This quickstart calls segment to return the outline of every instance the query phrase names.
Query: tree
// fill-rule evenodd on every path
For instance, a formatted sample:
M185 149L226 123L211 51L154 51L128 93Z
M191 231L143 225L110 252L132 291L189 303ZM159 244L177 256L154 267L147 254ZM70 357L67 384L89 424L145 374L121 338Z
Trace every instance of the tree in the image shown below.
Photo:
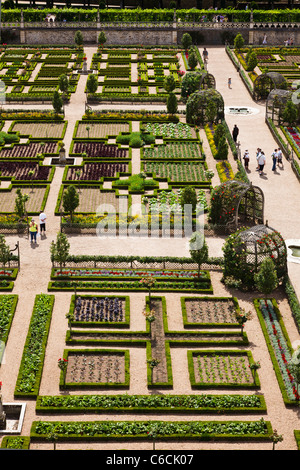
M289 123L287 124L291 126L297 121L298 115L298 110L296 104L294 104L291 100L287 101L287 102L282 114L282 118L284 122Z
M266 257L262 262L259 269L258 273L254 275L254 279L256 288L266 296L271 293L275 289L276 289L278 285L278 281L277 274L274 263L270 257Z
M213 137L214 141L215 144L218 149L219 142L221 137L223 137L226 131L224 125L220 123L215 128Z
M175 93L170 93L167 98L167 111L169 114L173 114L177 113L178 109L178 102Z
M56 114L58 114L60 113L62 109L63 103L62 99L58 91L55 91L53 95L52 105L54 110Z
M243 333L243 331L245 323L251 318L251 312L246 312L245 309L241 308L236 312L236 317L237 321L241 327L241 336Z
M238 33L235 38L234 41L234 47L238 50L239 50L243 47L245 42L243 36L239 33Z
M20 188L19 187L16 191L17 197L16 195L15 204L15 212L19 219L22 219L25 215L26 211L26 207L25 205L29 198L29 196L30 195L26 194L23 195Z
M64 211L70 214L71 222L73 222L73 216L76 208L78 207L79 203L79 196L76 189L74 185L70 185L63 194L63 205Z
M191 257L194 262L198 264L198 278L200 278L200 273L201 265L207 261L208 259L208 247L207 245L203 234L199 232L195 232L197 233L194 233L189 242L189 249Z
M11 257L9 244L8 246L6 243L6 241L4 235L0 235L0 261L3 266L3 270L5 274L5 266L9 261Z
M228 155L228 144L225 135L222 135L219 140L217 148L217 153L215 158L219 160L226 160Z
M98 82L97 78L95 74L89 74L87 79L86 88L88 93L95 93L97 90L98 86Z
M212 123L215 121L217 114L217 106L214 100L208 100L207 104L206 113L206 117L208 122Z
M70 245L66 236L64 233L58 233L57 235L56 244L53 240L51 243L50 249L51 257L52 262L58 262L60 266L60 273L62 270L62 268L65 264L68 258L69 254Z
M195 53L195 52L192 51L189 55L188 58L188 64L191 70L194 71L198 64L198 59Z
M83 45L83 36L81 32L82 31L77 31L75 34L74 40L76 45L79 47Z
M59 76L58 82L59 88L61 92L66 93L68 92L69 86L69 80L67 75L65 74L63 74Z
M258 61L256 53L253 51L249 56L248 60L247 61L248 66L247 67L247 71L253 71L257 65L258 63Z
M151 311L151 288L155 286L156 282L155 278L152 277L152 276L148 276L144 278L143 278L139 281L140 283L141 284L145 286L148 290L149 296L149 308Z
M182 37L181 43L186 52L192 44L192 38L190 34L188 33L184 33Z
M271 435L270 438L273 443L272 451L273 450L275 450L275 445L279 442L283 441L283 436L278 434L277 430L275 428L274 431Z
M165 89L167 93L171 93L175 88L176 87L176 83L175 79L173 75L169 75L165 77L164 82L164 89Z
M63 376L63 387L65 387L66 374L68 365L68 360L66 359L61 359L61 357L58 361L58 366L62 372Z
M103 45L106 43L107 39L105 33L102 31L101 31L98 36L98 42L102 47L103 49Z
M192 205L192 209L193 213L196 209L197 203L197 196L195 188L194 188L190 186L187 186L183 188L183 189L180 196L180 204L183 209L185 205Z

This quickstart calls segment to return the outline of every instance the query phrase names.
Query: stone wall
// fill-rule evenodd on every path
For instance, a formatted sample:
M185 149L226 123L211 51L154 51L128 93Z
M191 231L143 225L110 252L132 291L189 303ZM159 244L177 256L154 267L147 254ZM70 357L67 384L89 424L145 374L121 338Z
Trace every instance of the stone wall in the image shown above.
M237 33L241 33L245 40L245 44L251 44L258 45L262 44L263 39L265 32L267 35L267 45L284 45L284 41L289 38L293 39L295 45L300 45L300 29L296 28L271 28L265 29L261 28L225 29L204 29L197 31L176 31L171 28L166 30L141 30L137 29L125 30L105 30L107 41L106 45L130 45L134 44L153 45L164 45L181 44L181 39L184 32L189 32L192 36L194 44L200 45L223 45L227 42L232 44ZM25 44L74 44L75 29L56 28L52 27L43 29L34 28L21 31L21 42ZM99 32L96 28L87 30L83 28L81 31L86 45L91 44L96 45Z

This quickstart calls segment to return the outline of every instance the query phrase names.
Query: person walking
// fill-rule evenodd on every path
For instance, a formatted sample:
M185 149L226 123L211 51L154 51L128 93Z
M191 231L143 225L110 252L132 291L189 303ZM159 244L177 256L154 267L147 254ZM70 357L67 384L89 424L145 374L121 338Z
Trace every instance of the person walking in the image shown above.
M278 158L277 155L277 149L274 149L274 151L271 156L272 156L272 163L273 161L272 171L274 172L276 171L277 159Z
M259 171L259 165L258 160L261 153L261 149L259 148L257 148L256 156L257 162L257 166L256 171Z
M243 155L245 169L248 170L249 166L249 154L248 150L245 150L244 157Z
M282 152L280 148L278 148L277 151L277 164L283 166L283 164L282 160L283 156Z
M259 170L259 174L260 176L264 173L263 172L266 161L265 155L263 151L262 150L258 158Z
M41 236L46 234L46 215L42 210L39 215L40 231Z
M31 243L35 242L36 243L37 236L38 232L38 227L35 221L32 219L29 226L30 237L30 241Z
M231 89L231 78L228 78L228 88Z
M208 52L206 48L204 47L203 53L203 57L204 63L207 63L208 61Z
M233 131L232 132L232 136L235 143L237 142L237 138L239 133L239 129L238 129L237 125L234 125Z

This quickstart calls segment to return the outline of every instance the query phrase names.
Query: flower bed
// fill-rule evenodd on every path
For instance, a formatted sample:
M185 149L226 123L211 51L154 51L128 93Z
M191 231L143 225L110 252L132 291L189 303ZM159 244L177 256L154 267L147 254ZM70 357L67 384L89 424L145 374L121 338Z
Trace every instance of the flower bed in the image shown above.
M74 290L74 286L78 290L87 290L96 291L100 290L107 291L138 291L147 292L148 288L142 286L139 280L133 281L124 280L114 281L109 280L103 281L84 281L76 280L74 281L54 281L49 283L48 290L51 291L68 290L66 291ZM189 281L185 280L177 281L165 281L157 279L155 285L152 289L153 292L186 292L205 293L212 294L213 291L209 276L207 278L199 281L198 279Z
M171 279L182 280L191 279L198 279L198 272L191 270L144 270L134 269L130 270L122 269L96 269L90 268L82 269L84 268L63 269L61 272L59 268L53 268L51 272L51 279L69 279L67 278L78 279L100 278L107 279L123 279L123 280L135 278L141 279L145 276L149 276L158 280ZM206 280L209 278L208 272L202 271L200 274L201 279Z
M297 386L289 367L290 362L292 358L292 349L282 318L276 302L274 299L255 299L254 303L263 331L276 374L283 398L286 404L294 404L300 397L297 391Z

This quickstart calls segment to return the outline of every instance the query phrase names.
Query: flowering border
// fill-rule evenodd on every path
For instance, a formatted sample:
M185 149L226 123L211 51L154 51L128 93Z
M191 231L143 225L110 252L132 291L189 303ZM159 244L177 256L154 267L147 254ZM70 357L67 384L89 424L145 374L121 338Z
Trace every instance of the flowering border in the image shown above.
M292 347L276 301L273 299L254 299L254 303L267 345L274 368L283 399L286 405L291 405L296 403L299 398L293 378L288 365L291 359L292 353Z

